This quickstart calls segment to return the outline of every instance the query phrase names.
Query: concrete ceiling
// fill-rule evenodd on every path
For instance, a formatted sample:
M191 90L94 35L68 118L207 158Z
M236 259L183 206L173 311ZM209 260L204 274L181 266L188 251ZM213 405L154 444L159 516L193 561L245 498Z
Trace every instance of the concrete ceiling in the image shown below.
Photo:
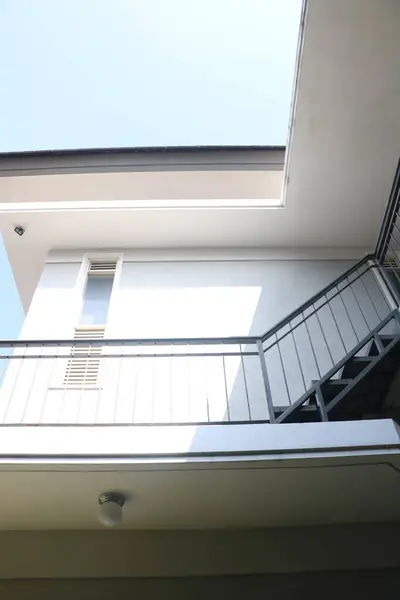
M79 177L79 199L83 203L78 210L75 193L69 196L59 174L26 175L0 178L0 223L19 290L27 307L48 248L107 247L156 248L221 247L315 248L317 255L320 248L358 248L361 253L373 249L386 205L400 150L400 53L398 39L400 28L400 5L392 0L307 0L286 165L286 184L283 189L284 208L249 207L197 208L139 208L115 203L116 180L126 180L127 173L112 174L115 185L104 184L104 174L95 169L78 169L76 164L67 166L73 178ZM225 199L235 200L233 180L235 176L243 184L240 174L233 176L231 167L221 171L220 193L226 183ZM259 198L263 183L258 170L256 188L249 187L248 199ZM23 239L13 234L13 227L20 222L27 228ZM112 208L106 209L100 201L113 201ZM75 202L68 208L61 203L69 198ZM212 188L206 186L209 199L215 199ZM129 197L136 198L139 192L137 188ZM185 173L183 179L198 175ZM168 172L167 180L175 176ZM276 178L273 188L280 184ZM241 199L246 193L241 189Z
M364 582L367 571L382 568L387 577L388 568L400 565L398 546L400 523L384 523L285 528L218 530L185 530L155 531L122 530L0 531L0 544L4 550L0 564L0 597L16 600L17 596L6 586L6 582L26 583L24 598L69 598L98 600L143 597L142 590L120 590L116 578L135 578L136 582L150 582L161 578L183 577L197 583L193 578L211 575L272 573L274 578L279 572L286 581L292 571L310 573L318 571L359 570ZM322 588L326 599L327 582L324 576L320 582L313 580L311 575L307 590L303 596L295 585L289 598L311 598L310 590L315 591L315 598L320 598ZM73 578L78 583L102 577L102 593L98 595L88 588L81 594L69 586L65 578ZM61 578L59 589L53 589L49 595L34 595L34 589L29 586L34 578L45 582L51 578ZM195 593L172 592L165 597L204 599L204 591L197 585ZM378 592L369 595L361 594L357 598L386 598L382 586ZM159 600L162 596L154 590L150 597ZM283 599L281 590L269 597ZM349 588L349 582L343 582L341 590ZM240 598L250 597L241 589ZM265 597L265 588L256 598ZM337 593L328 597L337 599L341 595ZM222 597L234 597L222 591Z
M98 495L105 491L122 491L129 499L124 509L123 529L212 529L290 526L344 523L394 521L400 519L400 481L398 469L391 465L392 459L383 456L377 458L300 461L286 461L284 466L280 461L229 463L166 464L77 464L73 465L47 464L2 466L0 476L2 493L0 517L0 529L102 529L98 519Z

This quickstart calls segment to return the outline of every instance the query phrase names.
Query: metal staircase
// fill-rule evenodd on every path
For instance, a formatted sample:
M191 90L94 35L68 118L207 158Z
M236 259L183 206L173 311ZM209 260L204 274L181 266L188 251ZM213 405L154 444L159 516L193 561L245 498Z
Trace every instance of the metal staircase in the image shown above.
M288 408L276 410L278 423L354 420L389 417L398 420L400 416L400 405L388 405L386 400L400 365L400 313L395 309L367 336L357 346L320 380L315 382L308 392ZM387 325L392 322L397 325L398 332L389 334L382 333ZM357 354L368 346L368 351L366 355Z
M305 393L288 407L273 407L273 417L277 423L292 423L326 421L356 420L372 418L392 418L400 423L400 216L400 162L399 162L375 253L362 261L343 276L301 308L301 315L310 306L314 307L316 302L327 295L332 289L338 289L340 282L349 281L350 276L366 264L370 265L381 284L381 289L386 288L386 296L387 306L392 310L328 371L320 379L312 381ZM336 326L340 335L340 327L335 319ZM293 318L292 314L286 321L290 323Z

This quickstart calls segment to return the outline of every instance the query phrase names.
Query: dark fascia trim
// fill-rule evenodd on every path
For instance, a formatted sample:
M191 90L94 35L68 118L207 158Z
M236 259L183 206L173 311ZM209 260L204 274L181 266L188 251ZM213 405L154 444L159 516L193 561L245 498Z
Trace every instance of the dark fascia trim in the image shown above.
M172 147L105 148L66 150L55 150L0 153L0 177L14 176L75 173L147 171L220 170L283 170L285 155L285 146L195 146L185 147Z
M148 154L151 153L171 153L180 152L189 153L221 151L235 152L260 151L285 151L285 145L202 145L198 146L161 146L127 147L93 148L67 149L44 150L9 152L0 152L0 160L4 157L17 158L33 156L42 157L76 155L95 155L130 153Z

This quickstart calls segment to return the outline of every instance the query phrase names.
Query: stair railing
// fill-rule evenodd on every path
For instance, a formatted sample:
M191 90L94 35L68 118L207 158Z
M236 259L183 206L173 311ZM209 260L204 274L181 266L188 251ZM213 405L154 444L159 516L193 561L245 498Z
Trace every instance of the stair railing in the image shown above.
M400 198L400 160L399 160L390 195L375 252L375 258L378 264L382 274L398 303L400 299Z

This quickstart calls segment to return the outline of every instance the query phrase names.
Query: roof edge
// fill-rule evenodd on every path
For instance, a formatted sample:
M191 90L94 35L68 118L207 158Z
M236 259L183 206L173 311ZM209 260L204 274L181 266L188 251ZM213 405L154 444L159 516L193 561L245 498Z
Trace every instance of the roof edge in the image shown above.
M173 147L107 148L71 150L61 150L9 153L0 153L0 177L86 173L127 172L135 171L232 170L283 170L285 158L285 146L195 146L189 147L177 146Z
M199 146L150 146L128 147L113 147L91 148L35 150L23 151L0 152L0 159L5 158L44 157L63 156L86 155L119 154L126 154L133 153L137 154L168 153L178 153L182 152L187 153L203 153L220 151L229 152L251 152L286 151L286 145L201 145Z

